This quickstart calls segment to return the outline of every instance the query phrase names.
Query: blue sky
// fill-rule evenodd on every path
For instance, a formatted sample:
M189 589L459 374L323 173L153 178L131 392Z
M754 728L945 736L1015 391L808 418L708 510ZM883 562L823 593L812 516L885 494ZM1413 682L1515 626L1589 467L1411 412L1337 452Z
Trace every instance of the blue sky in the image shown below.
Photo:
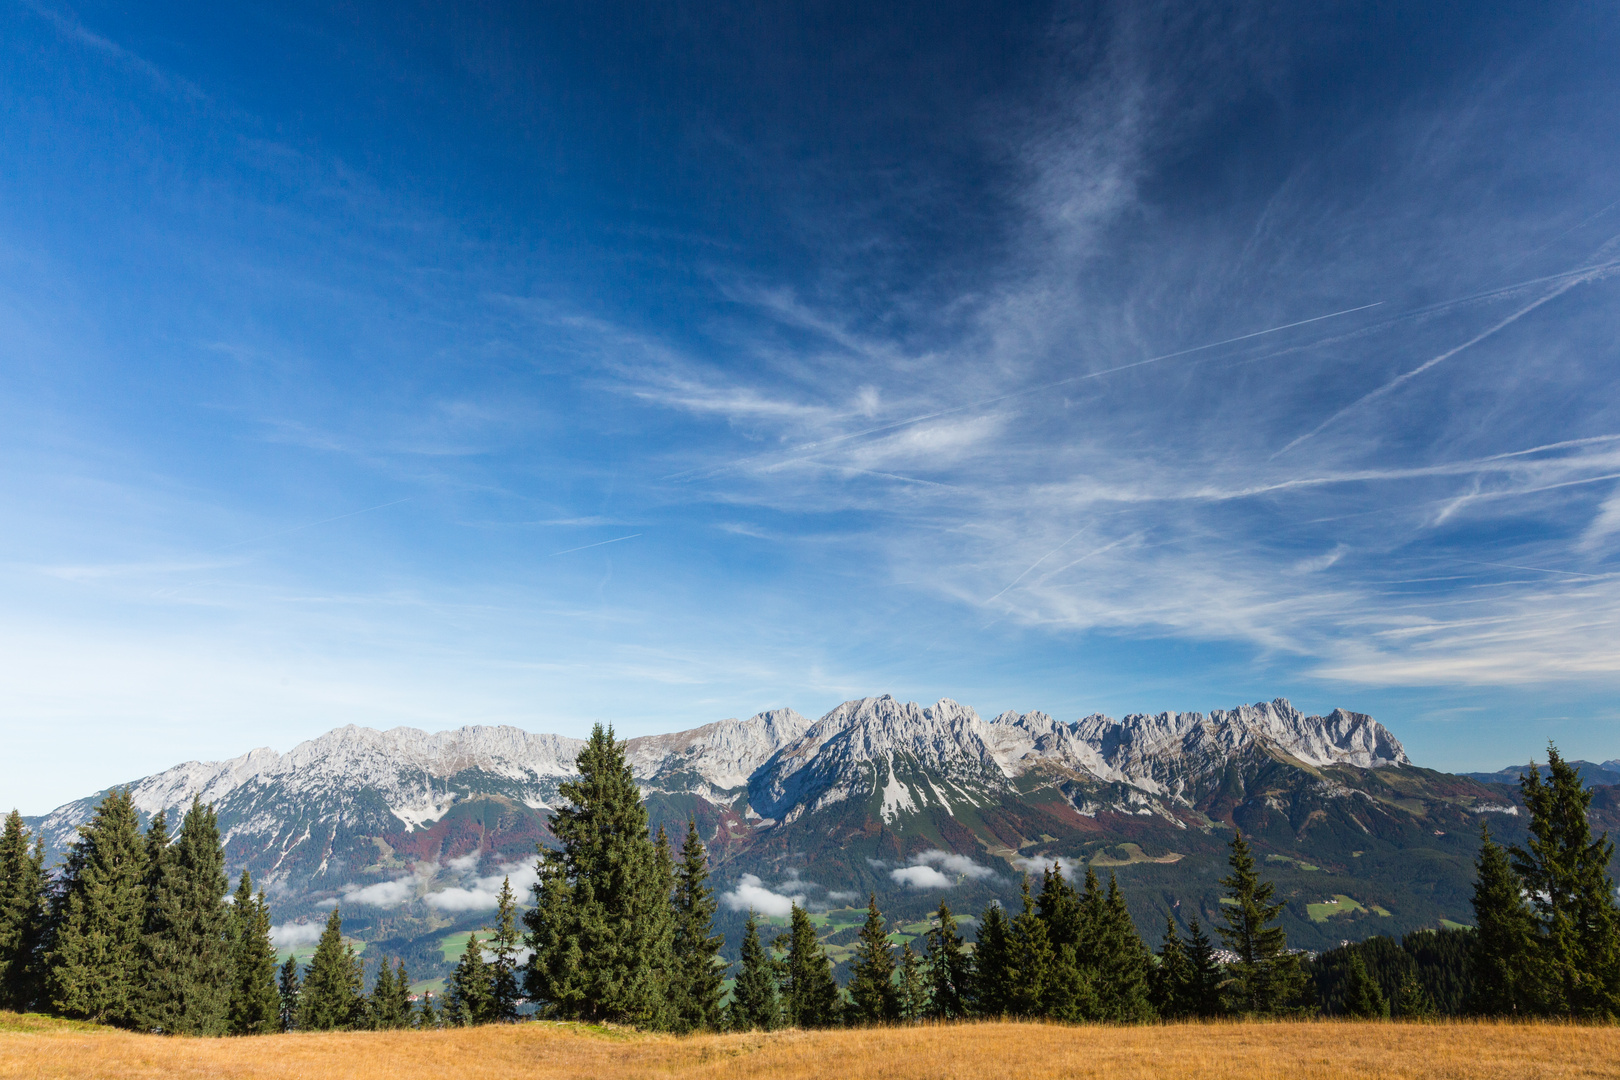
M79 4L28 1L0 6L0 721L0 801L31 812L179 761L291 744L337 725L504 723L579 735L597 718L637 735L788 704L809 715L872 692L1058 715L1217 708L1281 695L1314 712L1344 705L1384 719L1421 763L1458 770L1520 763L1553 739L1575 757L1616 758L1620 653L1620 138L1620 17L1601 4L1293 5L328 5Z

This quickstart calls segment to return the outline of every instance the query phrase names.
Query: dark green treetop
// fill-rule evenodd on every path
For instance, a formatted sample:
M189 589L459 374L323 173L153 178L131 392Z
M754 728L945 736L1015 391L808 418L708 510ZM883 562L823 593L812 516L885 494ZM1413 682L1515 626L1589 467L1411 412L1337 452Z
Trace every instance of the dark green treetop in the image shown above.
M549 824L561 848L540 851L535 904L524 917L533 954L525 978L529 996L559 1017L660 1027L667 1021L666 974L673 968L670 882L649 836L647 813L625 757L624 745L616 741L611 730L597 725L576 759L580 777L559 786L560 803Z
M1523 884L1504 849L1493 841L1487 823L1481 822L1481 845L1476 861L1476 878L1472 900L1476 926L1472 939L1473 992L1468 1004L1471 1011L1486 1015L1534 1015L1545 1011L1545 984L1536 937L1536 916L1524 897Z
M792 907L789 933L778 937L774 947L787 950L782 966L782 997L787 1023L791 1026L807 1029L837 1026L841 1019L841 1000L830 962L807 912L795 903Z
M445 1009L446 1021L453 1026L471 1026L490 1023L494 1018L493 983L490 966L483 958L483 946L475 934L469 936L462 955L448 982Z
M136 1023L139 1005L141 933L144 919L147 854L128 788L112 792L97 806L91 821L79 829L79 839L70 847L52 911L54 939L47 956L46 995L52 1009L62 1015L127 1026Z
M928 1014L928 989L921 959L908 942L903 942L898 965L896 993L898 1019L912 1023L923 1018Z
M334 906L306 971L298 997L299 1011L297 1028L307 1031L349 1030L360 1022L363 1004L361 971L358 959L342 937L340 910Z
M707 855L694 820L690 819L680 862L675 869L673 950L675 963L670 989L672 1023L677 1031L718 1030L723 1024L722 1012L724 965L718 960L725 938L712 932L717 905L709 880Z
M849 989L852 1004L851 1019L856 1023L875 1024L891 1022L899 1017L899 1002L894 982L895 960L884 918L877 906L874 893L870 898L866 920L858 937L852 962Z
M493 957L490 965L491 991L491 1019L495 1022L512 1022L518 1019L518 1003L521 995L517 954L520 941L516 923L516 902L507 876L497 897L496 927L487 942Z
M1012 979L1008 921L1000 904L992 901L985 909L980 919L973 955L973 1011L977 1016L995 1017L1011 1013Z
M0 1007L25 1012L36 1005L42 993L43 948L47 926L47 896L48 878L44 870L44 853L42 841L36 841L32 854L29 848L30 837L17 810L13 810L7 817L0 835Z
M1605 834L1593 838L1587 814L1593 793L1582 784L1577 771L1549 744L1547 781L1533 765L1522 775L1521 791L1530 816L1528 846L1511 848L1512 863L1539 918L1537 945L1548 1010L1589 1019L1611 1019L1620 1014L1620 910L1607 869L1615 849Z
M1383 991L1369 973L1359 951L1351 950L1349 955L1347 987L1345 994L1345 1012L1352 1017L1362 1019L1379 1019L1389 1016L1389 1007Z
M250 874L244 869L231 908L232 976L227 1028L231 1034L242 1035L272 1033L281 1029L280 1000L276 982L276 952L270 937L271 923L266 899L262 891L255 895Z
M226 1033L232 989L232 918L224 899L228 887L215 811L195 796L174 842L162 858L146 901L145 927L141 942L141 1025L172 1034L219 1035Z
M748 915L740 951L740 970L734 986L732 1001L728 1007L727 1026L733 1030L773 1030L781 1024L782 1010L778 989L778 965L769 955L759 938L755 913L751 910Z
M1232 841L1229 862L1232 874L1220 880L1233 903L1222 911L1226 925L1217 930L1238 959L1228 967L1228 994L1233 1010L1246 1015L1273 1015L1293 1009L1305 979L1297 957L1287 951L1286 934L1281 925L1270 925L1278 920L1285 903L1272 901L1275 884L1261 881L1256 873L1254 858L1240 830Z
M929 1017L936 1019L958 1019L968 1015L972 996L972 963L957 928L956 919L942 899L937 915L937 923L928 932L925 971L929 994Z
M278 971L277 987L279 1002L280 1030L284 1032L296 1030L298 1023L298 1001L301 991L301 984L298 965L294 956L289 955Z

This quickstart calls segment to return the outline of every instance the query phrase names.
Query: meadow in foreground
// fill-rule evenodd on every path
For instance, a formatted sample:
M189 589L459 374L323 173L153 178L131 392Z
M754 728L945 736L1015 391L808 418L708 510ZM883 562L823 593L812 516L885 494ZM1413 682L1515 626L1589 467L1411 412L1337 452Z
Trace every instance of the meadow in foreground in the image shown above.
M867 1029L674 1037L564 1024L538 1023L420 1032L323 1033L223 1039L151 1036L109 1029L60 1028L0 1013L0 1078L255 1078L388 1080L454 1077L458 1080L641 1077L784 1080L800 1078L987 1078L1107 1077L1111 1080L1262 1080L1266 1078L1453 1078L1517 1080L1615 1076L1620 1057L1620 1028L1474 1021L1424 1024L1380 1022L1225 1022L1117 1027L994 1022Z

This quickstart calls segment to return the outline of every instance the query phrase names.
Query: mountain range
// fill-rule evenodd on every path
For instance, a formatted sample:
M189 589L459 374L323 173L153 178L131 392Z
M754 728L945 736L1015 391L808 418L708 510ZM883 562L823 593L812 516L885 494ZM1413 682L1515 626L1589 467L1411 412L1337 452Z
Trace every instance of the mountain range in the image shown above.
M694 818L709 846L728 928L749 906L776 917L795 899L821 914L831 948L847 930L841 911L874 892L903 925L946 897L958 911L1013 897L1020 874L1050 866L1117 874L1144 935L1156 939L1166 917L1218 919L1226 848L1235 827L1249 835L1288 904L1284 918L1292 942L1313 949L1366 935L1469 922L1468 896L1481 821L1510 843L1524 834L1515 771L1461 777L1415 766L1394 735L1370 716L1343 710L1307 717L1282 699L1223 710L1059 721L1040 711L985 718L947 698L928 707L883 696L847 701L813 722L787 708L627 742L628 759L655 821L675 831ZM270 895L284 945L306 942L333 901L343 906L347 932L430 969L441 962L445 940L484 921L503 876L526 889L559 785L571 777L581 740L505 727L466 727L444 733L346 726L282 752L261 748L222 762L188 762L130 783L140 813L181 815L195 793L216 806L232 870L249 869ZM65 849L104 791L32 820L55 853ZM1600 828L1620 819L1615 787L1601 786L1593 804ZM1620 780L1606 765L1586 774L1595 786Z

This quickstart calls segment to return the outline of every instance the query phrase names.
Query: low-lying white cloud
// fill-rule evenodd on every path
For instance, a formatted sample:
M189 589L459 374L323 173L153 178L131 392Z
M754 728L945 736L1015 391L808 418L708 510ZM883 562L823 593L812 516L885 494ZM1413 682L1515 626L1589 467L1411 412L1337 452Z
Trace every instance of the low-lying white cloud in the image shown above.
M271 927L271 942L279 949L290 949L301 945L312 944L318 941L323 931L323 925L315 923L305 923L290 922Z
M521 902L530 892L539 877L533 863L512 863L501 866L496 873L476 878L460 886L454 886L427 894L423 899L428 906L442 912L457 912L492 909L497 907L503 881L509 881L515 898ZM464 858L446 865L469 867Z
M894 869L890 873L891 880L911 888L926 889L949 888L954 884L953 880L933 867L920 865Z
M751 910L769 917L785 917L791 914L791 909L795 904L804 905L806 898L803 893L793 894L778 893L765 886L758 876L744 873L735 888L721 895L721 899L728 909L735 911Z
M1015 867L1029 874L1042 874L1056 865L1065 879L1074 880L1084 868L1084 861L1065 857L1030 857L1015 856L1011 860Z
M931 849L912 856L909 865L889 870L889 878L899 884L916 889L935 889L950 888L964 880L981 880L996 877L996 870L977 863L971 857L937 849Z
M366 906L387 909L397 907L407 902L414 896L418 882L416 876L412 875L404 878L361 886L346 886L341 892L341 903L347 905Z

